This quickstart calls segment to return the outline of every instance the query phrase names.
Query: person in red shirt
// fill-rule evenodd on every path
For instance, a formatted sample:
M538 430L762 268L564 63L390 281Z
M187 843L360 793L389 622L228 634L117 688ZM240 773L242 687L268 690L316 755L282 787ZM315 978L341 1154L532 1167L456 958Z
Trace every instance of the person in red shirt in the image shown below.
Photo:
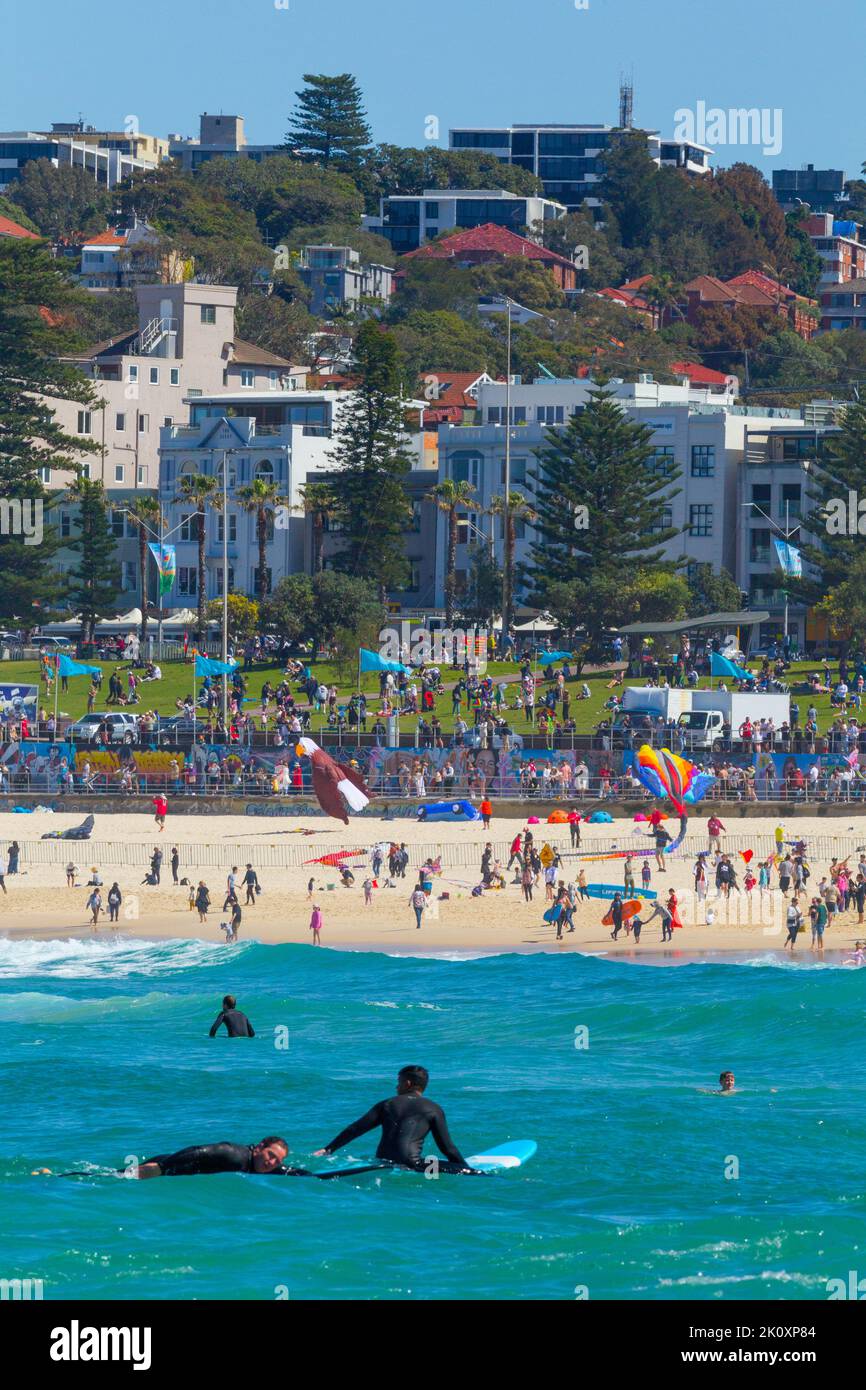
M571 844L572 850L580 846L580 828L581 814L573 808L569 811L567 819L570 830Z
M165 794L159 792L153 799L153 803L155 807L155 820L161 832L164 831L167 812L167 800Z
M521 869L523 868L522 845L521 835L518 833L514 838L510 847L510 857L506 867L506 871L511 868L512 864L516 861Z
M480 803L480 813L482 817L484 829L489 829L492 812L492 803L486 798Z
M726 834L726 829L717 815L713 814L709 818L707 824L707 829L709 837L709 849L711 853L714 849L720 851L720 833L725 832Z

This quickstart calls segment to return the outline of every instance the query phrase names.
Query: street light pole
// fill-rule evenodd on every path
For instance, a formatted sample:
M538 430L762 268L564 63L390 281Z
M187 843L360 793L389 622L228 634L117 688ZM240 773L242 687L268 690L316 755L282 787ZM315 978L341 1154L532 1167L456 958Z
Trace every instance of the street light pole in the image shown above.
M790 501L786 497L785 506L785 530L776 522L754 501L743 503L747 507L752 507L769 523L771 527L784 537L786 544L790 544L790 539L801 527L790 528ZM788 588L783 589L784 599L783 633L787 643L789 627L789 599Z
M504 653L508 632L511 603L509 567L509 530L510 514L509 510L511 443L511 384L512 322L511 317L512 301L506 296L507 327L506 340L506 377L505 440L504 492L503 507L503 593L502 616L502 642Z
M227 603L228 593L228 497L227 474L229 450L223 449L222 474L223 566L222 571L223 608L222 617L222 663L227 665L228 655L228 607ZM228 697L227 676L224 672L222 679L223 693L223 725L227 730Z

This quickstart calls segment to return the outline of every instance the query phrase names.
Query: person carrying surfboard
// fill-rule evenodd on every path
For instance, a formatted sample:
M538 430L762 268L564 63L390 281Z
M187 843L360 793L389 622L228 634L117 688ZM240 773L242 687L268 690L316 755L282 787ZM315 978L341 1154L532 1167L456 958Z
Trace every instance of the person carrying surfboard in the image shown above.
M452 1173L473 1173L479 1171L471 1167L451 1140L443 1109L423 1095L429 1081L429 1073L423 1066L405 1066L398 1073L396 1095L375 1104L369 1111L343 1130L323 1148L315 1151L315 1156L328 1156L360 1136L381 1126L382 1135L376 1151L377 1159L422 1172L435 1162L436 1171ZM423 1160L423 1144L428 1134L432 1134L434 1141L446 1160Z

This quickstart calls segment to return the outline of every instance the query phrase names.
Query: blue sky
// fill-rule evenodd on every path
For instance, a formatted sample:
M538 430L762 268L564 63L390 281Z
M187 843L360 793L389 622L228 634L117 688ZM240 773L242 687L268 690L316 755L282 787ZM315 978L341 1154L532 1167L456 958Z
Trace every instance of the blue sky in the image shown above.
M594 0L579 10L575 0L218 0L148 0L137 6L89 0L85 7L51 0L46 5L14 6L3 24L8 44L0 93L0 129L47 128L53 120L84 118L96 127L122 127L125 117L135 115L143 132L197 134L200 111L242 113L251 142L280 141L303 72L354 72L364 91L375 139L422 146L427 116L437 116L444 146L449 126L536 121L615 122L620 71L634 70L636 123L673 133L677 108L780 108L783 114L782 154L770 159L751 147L719 148L718 165L744 157L768 172L774 167L831 166L856 177L866 156L866 123L860 113L866 10L863 0Z

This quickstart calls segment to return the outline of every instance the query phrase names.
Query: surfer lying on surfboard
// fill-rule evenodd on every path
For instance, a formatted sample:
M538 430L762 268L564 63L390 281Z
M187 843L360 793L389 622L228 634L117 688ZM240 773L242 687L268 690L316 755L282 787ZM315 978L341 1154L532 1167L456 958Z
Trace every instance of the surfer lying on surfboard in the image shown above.
M396 1095L377 1103L365 1114L338 1134L327 1146L314 1152L316 1156L330 1155L356 1138L378 1127L383 1131L376 1153L377 1160L424 1172L427 1167L422 1154L424 1141L430 1133L446 1161L434 1160L438 1172L476 1172L458 1150L451 1139L443 1110L423 1095L429 1080L428 1070L421 1066L406 1066L399 1070Z

